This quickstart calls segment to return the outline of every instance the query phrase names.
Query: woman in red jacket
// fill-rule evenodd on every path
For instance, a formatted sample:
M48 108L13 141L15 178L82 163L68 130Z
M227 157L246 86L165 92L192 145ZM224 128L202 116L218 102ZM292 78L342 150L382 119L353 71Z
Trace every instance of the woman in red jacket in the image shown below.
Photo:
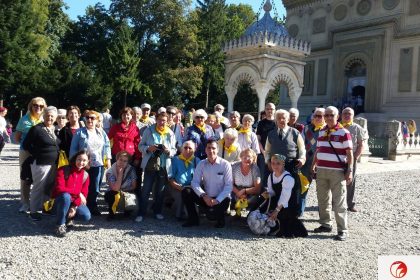
M120 112L120 116L121 122L116 124L112 126L108 134L109 139L111 142L112 148L111 152L112 156L112 163L116 162L116 155L121 151L127 151L131 155L133 160L132 164L137 167L141 159L141 154L138 148L140 141L140 133L139 129L135 123L135 121L132 121L133 117L133 110L128 107L124 107Z
M86 205L86 199L88 194L89 178L88 174L85 170L89 162L89 154L85 151L78 151L70 160L70 166L64 166L57 170L56 185L52 195L55 199L56 214L57 220L55 234L60 237L65 236L68 226L73 225L73 218L85 221L89 221L91 217L91 213Z

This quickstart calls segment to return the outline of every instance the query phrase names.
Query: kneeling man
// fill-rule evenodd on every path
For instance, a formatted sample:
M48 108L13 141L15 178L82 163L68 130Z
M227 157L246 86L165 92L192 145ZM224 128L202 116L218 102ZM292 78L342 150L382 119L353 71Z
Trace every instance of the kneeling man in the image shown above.
M207 141L205 150L207 157L198 164L194 173L190 188L184 188L182 191L182 197L188 213L188 221L182 226L187 227L199 225L199 219L195 205L196 204L204 208L209 218L216 220L216 228L222 228L225 224L225 213L229 205L233 184L231 164L227 161L217 156L218 152L218 145L216 139L211 138Z

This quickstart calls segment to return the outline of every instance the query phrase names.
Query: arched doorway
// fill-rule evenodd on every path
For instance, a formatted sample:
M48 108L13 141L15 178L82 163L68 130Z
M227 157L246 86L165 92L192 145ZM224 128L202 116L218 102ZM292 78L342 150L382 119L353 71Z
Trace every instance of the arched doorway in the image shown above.
M355 110L355 114L361 113L365 111L366 90L367 78L367 70L366 63L362 59L358 58L354 58L348 62L345 71L345 75L347 82L346 94L343 98L343 107L350 106Z
M250 83L243 81L238 86L234 101L234 106L235 110L241 112L241 114L244 113L250 113L254 115L254 117L258 117L258 97L255 93L255 90L252 88Z

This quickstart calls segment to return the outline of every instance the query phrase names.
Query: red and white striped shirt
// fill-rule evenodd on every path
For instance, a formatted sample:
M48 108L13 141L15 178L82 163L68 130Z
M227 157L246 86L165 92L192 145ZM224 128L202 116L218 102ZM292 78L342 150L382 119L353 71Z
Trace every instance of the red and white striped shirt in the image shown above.
M328 126L321 130L317 141L317 156L316 154L317 163L316 161L317 168L333 169L338 170L343 170L343 164L339 162L339 161L333 149L330 145L328 141L329 140L343 163L347 163L347 151L352 149L352 138L350 132L346 129L339 123L332 129L329 129Z

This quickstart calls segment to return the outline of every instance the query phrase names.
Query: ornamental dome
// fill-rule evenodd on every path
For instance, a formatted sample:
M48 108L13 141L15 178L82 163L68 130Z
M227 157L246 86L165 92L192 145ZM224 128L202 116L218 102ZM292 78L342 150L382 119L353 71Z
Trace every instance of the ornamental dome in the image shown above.
M265 32L273 34L277 34L277 36L289 36L289 34L285 26L284 25L277 22L271 17L270 12L272 9L272 5L270 1L271 0L267 0L263 7L265 12L264 16L260 19L255 22L248 27L243 35L246 36L252 35L258 33L265 33Z

